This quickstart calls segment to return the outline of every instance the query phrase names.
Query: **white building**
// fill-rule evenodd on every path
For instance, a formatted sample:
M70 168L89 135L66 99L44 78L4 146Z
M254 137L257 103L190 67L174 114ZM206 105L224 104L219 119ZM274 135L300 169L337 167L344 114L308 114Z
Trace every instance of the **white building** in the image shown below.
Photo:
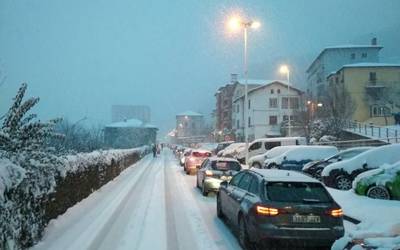
M302 101L303 92L300 90L291 86L290 86L288 94L288 86L285 82L277 80L265 81L258 81L264 84L248 91L248 103L244 106L244 95L237 96L233 100L233 127L235 130L237 140L244 141L244 127L245 125L244 108L248 108L248 117L247 117L249 126L248 131L248 135L249 141L260 138L281 136L280 128L281 123L289 118L289 114L291 121L295 119L294 115L295 111L300 109L303 105L303 99ZM288 108L288 96L289 98L290 108Z
M179 142L183 143L187 143L201 141L205 138L204 131L204 116L199 113L191 111L187 111L176 115L176 138Z
M335 72L344 65L365 62L379 62L379 52L383 47L377 45L377 41L375 37L371 42L371 45L347 45L328 47L324 48L314 60L308 68L306 72L307 74L307 97L313 100L323 101L324 93L326 91L327 83L327 77L330 73Z

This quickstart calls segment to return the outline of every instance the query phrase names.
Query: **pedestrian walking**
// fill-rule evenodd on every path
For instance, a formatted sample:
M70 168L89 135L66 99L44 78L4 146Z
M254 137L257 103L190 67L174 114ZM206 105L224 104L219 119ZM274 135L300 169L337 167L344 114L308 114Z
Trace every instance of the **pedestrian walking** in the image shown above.
M153 154L153 158L155 158L157 154L157 147L154 143L152 148Z

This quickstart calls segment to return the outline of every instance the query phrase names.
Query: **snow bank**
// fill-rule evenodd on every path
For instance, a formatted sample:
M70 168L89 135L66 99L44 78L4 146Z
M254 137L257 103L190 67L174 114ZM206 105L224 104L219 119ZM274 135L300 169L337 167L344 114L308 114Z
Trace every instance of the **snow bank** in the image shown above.
M329 176L330 172L335 169L341 169L345 171L350 174L355 170L363 167L366 163L368 168L376 168L386 163L388 164L392 164L396 162L400 161L400 144L394 144L392 145L388 145L382 146L372 149L360 154L353 158L328 165L322 172L322 176Z
M348 242L354 239L363 239L365 243L388 249L395 249L400 246L400 219L399 215L400 207L400 201L371 199L367 197L356 195L352 190L348 191L344 191L328 188L328 190L335 200L342 208L345 214L346 215L361 221L361 223L355 226L354 230L347 231L344 237L335 242L332 249L337 250L342 250Z
M1 158L0 161L0 200L4 200L4 192L19 185L25 177L25 175L26 171L22 168L21 167L14 164L10 161L7 159Z

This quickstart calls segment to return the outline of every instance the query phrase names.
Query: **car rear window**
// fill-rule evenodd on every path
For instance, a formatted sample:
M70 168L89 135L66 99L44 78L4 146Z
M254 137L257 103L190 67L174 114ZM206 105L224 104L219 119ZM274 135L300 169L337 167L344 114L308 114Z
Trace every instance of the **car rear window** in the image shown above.
M308 202L312 203L325 202L331 202L332 200L324 187L319 183L295 182L268 182L266 186L266 191L268 199L272 201L283 202L297 202L301 203Z
M212 169L217 170L223 171L230 170L239 171L241 170L241 166L239 163L232 161L213 161L211 165Z
M211 153L207 152L194 152L191 154L195 157L211 157Z

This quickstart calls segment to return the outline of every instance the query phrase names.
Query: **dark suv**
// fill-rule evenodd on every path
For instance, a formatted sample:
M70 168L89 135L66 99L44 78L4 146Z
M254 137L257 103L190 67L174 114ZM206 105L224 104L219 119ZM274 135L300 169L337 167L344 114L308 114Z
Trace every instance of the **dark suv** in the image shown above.
M333 199L322 184L318 181L301 173L283 170L252 169L239 172L228 182L221 182L217 197L217 215L221 218L226 217L238 230L239 243L246 249L253 245L266 246L275 245L298 246L311 246L326 247L331 246L334 241L344 235L343 218L343 213L341 208Z

